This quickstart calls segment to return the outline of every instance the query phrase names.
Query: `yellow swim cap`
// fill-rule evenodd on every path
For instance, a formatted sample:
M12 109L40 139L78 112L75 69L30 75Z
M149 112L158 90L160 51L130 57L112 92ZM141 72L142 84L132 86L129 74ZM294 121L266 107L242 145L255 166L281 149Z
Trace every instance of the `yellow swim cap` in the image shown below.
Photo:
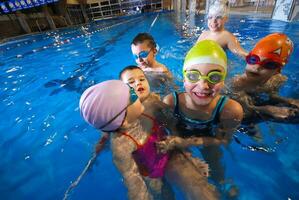
M189 66L195 65L198 64L215 64L219 65L223 67L226 75L227 71L227 58L226 54L220 45L214 41L210 40L204 40L199 42L192 47L187 54L185 58L184 65L184 69L185 69Z

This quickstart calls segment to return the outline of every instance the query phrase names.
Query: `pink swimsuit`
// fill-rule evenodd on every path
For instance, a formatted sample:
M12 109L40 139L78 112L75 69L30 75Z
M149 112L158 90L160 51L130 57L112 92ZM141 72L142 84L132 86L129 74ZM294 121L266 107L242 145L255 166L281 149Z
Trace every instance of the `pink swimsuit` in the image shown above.
M143 114L146 117L152 120L153 121L152 134L147 138L146 142L142 145L137 142L134 138L126 133L121 133L124 135L130 138L136 144L137 148L132 154L134 159L138 165L140 173L144 176L148 176L151 178L159 178L163 176L169 157L168 153L163 154L157 152L156 143L157 142L162 140L166 135L167 134L165 128L157 123L157 121L150 116Z

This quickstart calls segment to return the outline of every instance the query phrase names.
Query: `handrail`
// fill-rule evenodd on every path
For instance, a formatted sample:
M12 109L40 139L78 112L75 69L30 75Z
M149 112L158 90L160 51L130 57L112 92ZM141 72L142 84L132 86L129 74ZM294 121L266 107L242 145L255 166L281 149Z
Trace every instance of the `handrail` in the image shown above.
M39 32L43 32L42 31L38 22L38 19L35 20L37 26L39 30Z

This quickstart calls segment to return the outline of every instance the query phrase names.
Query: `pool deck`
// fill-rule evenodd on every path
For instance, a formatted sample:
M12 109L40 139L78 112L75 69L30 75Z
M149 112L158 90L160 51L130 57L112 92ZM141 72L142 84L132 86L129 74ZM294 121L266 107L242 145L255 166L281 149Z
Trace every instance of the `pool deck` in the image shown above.
M273 7L272 6L262 7L258 7L257 11L255 6L240 6L238 7L230 7L229 14L230 15L247 15L256 17L267 18L271 18L272 14ZM199 14L205 14L205 10L200 10Z
M261 7L260 6L256 12L256 6L241 6L237 7L231 7L229 13L231 15L246 15L253 16L259 18L271 18L272 14L273 6ZM42 32L34 32L36 33L24 34L16 36L0 39L0 44L2 44L8 41L12 41L11 40L20 38L27 35L37 34L44 33ZM205 10L201 10L197 13L204 14L205 14ZM81 26L85 24L82 24L78 25L71 26L69 27ZM62 29L67 27L62 27L58 29ZM51 31L52 30L48 30L44 32Z

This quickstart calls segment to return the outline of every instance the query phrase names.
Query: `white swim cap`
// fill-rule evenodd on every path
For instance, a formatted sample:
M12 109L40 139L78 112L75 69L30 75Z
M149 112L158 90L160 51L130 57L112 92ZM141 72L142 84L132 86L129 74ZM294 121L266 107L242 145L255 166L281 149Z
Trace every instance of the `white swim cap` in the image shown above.
M219 0L220 1L216 1L212 4L211 5L209 9L208 16L208 17L211 16L218 16L227 17L228 15L228 10L227 1L223 1Z

